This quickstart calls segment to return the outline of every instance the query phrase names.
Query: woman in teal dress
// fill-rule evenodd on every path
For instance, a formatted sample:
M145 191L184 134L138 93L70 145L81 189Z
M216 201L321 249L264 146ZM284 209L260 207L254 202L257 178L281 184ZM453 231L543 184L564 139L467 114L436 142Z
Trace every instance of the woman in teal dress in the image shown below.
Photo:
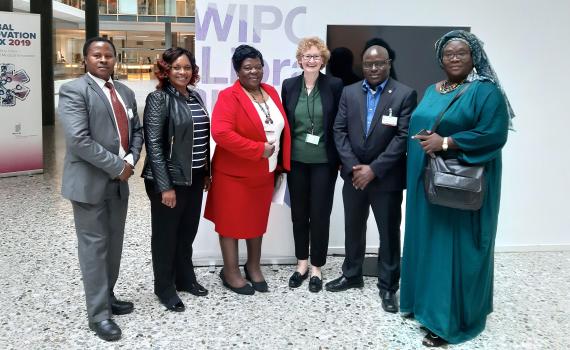
M487 315L492 312L494 248L499 208L501 183L501 150L506 142L508 130L513 112L482 47L482 43L473 34L463 31L452 31L436 42L437 57L447 76L447 80L429 86L421 102L411 117L408 140L406 226L401 279L401 310L406 316L413 317L420 322L428 333L422 343L430 347L470 340L483 331ZM473 211L455 209L431 204L427 201L423 185L423 174L427 157L434 153L446 157L455 157L467 164L485 164L485 178L487 189L481 210ZM430 130L439 115L459 91L465 87L465 92L446 112L437 130L426 136L415 135L423 129Z

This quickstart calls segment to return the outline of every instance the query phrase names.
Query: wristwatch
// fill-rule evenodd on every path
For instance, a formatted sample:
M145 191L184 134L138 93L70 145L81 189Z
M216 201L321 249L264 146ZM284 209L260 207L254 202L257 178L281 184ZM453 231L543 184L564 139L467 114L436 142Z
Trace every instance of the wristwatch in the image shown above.
M448 149L448 137L444 137L443 139L442 148L443 151L447 151Z

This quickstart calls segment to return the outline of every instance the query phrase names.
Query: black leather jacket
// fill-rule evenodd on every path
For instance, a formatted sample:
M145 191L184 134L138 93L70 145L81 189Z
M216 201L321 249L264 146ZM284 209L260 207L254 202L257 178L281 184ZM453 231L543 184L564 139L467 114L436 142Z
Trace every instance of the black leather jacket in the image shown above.
M194 131L192 116L185 97L177 92L172 86L168 85L164 90L156 90L147 95L143 121L145 144L147 154L142 174L143 178L154 181L156 192L162 192L172 189L174 185L190 186L192 182L192 165L193 135ZM210 149L209 142L206 159L206 171L210 174ZM206 110L203 102L198 93L194 91L190 92Z

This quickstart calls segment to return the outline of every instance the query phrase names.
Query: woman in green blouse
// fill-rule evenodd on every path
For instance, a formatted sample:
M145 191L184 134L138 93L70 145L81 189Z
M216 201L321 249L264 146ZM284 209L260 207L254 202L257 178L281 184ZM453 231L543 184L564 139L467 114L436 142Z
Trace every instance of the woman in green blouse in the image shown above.
M330 54L324 42L316 37L303 38L298 45L296 57L303 72L300 76L287 79L282 84L282 101L290 126L292 143L291 156L291 170L288 175L295 246L295 253L298 260L297 267L289 281L289 287L298 288L309 275L308 259L310 254L312 268L309 289L312 293L322 290L321 266L325 265L328 247L330 218L339 163L339 159L334 143L332 127L334 122L343 85L340 79L322 74L320 70L327 64Z

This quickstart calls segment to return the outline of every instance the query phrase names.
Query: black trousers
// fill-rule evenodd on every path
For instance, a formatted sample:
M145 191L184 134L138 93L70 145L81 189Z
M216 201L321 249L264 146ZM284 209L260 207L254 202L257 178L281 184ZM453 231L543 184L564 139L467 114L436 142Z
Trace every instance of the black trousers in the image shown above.
M192 260L192 245L197 232L202 204L204 180L204 170L193 171L193 180L191 186L173 186L176 193L176 204L175 208L170 208L161 203L162 199L161 193L155 193L154 182L145 179L145 188L151 203L151 222L152 228L151 247L154 277L154 293L165 302L176 295L176 288L187 288L196 280Z
M332 209L335 185L338 171L338 167L327 163L319 164L311 164L291 161L291 170L287 177L290 195L296 259L305 260L309 258L309 243L311 264L319 268L325 264L327 254L329 238L330 217Z
M345 249L346 255L342 268L343 274L347 277L357 277L362 275L362 266L365 254L367 221L369 214L369 208L372 207L380 237L380 244L378 256L378 289L395 292L399 289L400 267L400 239L401 207L403 196L403 191L380 191L374 179L364 190L358 190L353 187L352 182L345 180L343 188L343 196L345 219Z

